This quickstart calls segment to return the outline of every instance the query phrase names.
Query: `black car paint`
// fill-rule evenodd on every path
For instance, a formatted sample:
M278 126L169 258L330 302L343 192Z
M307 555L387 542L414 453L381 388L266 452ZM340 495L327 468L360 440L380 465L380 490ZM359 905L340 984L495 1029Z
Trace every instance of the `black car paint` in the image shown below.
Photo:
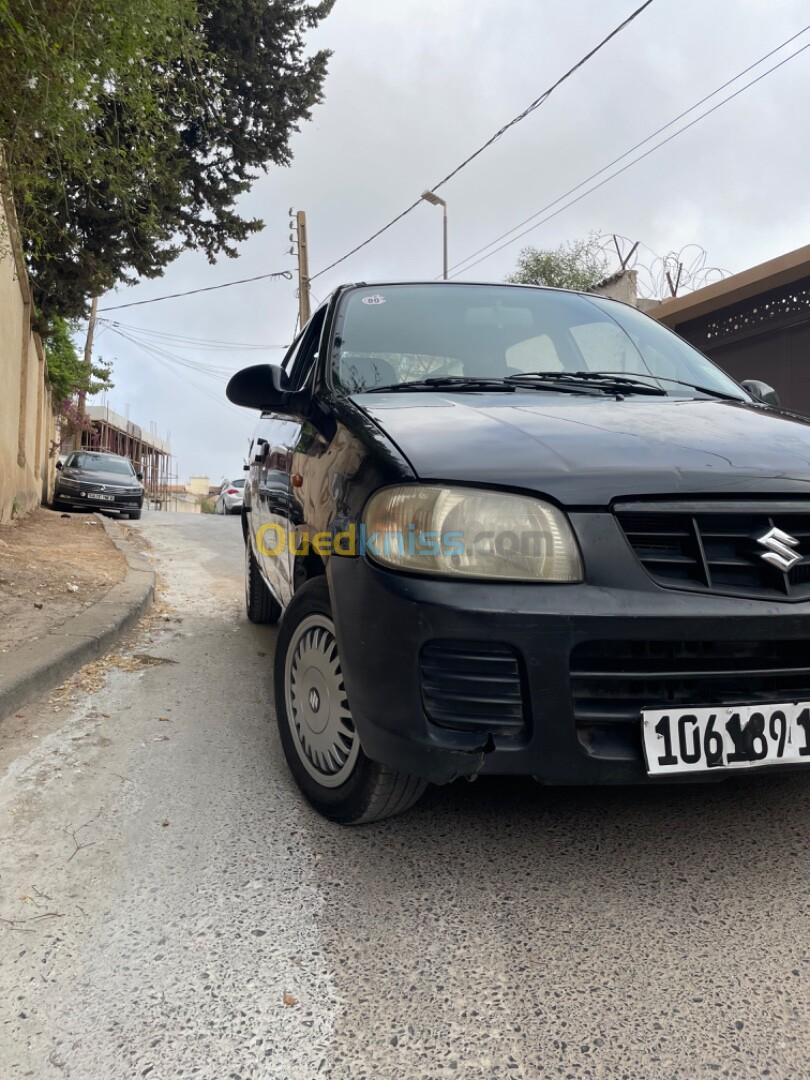
M596 637L634 640L804 638L810 642L810 616L794 605L663 589L651 580L630 549L611 510L615 500L684 498L738 500L780 494L810 509L810 425L762 404L703 398L595 398L519 389L514 394L451 392L346 395L334 386L331 368L336 310L348 287L337 291L327 304L316 360L290 406L297 415L263 413L252 448L253 460L245 497L249 539L267 518L288 524L299 538L319 532L337 532L359 522L367 499L382 486L419 481L462 484L536 494L567 509L584 557L586 582L578 585L540 585L431 579L381 568L366 557L295 555L283 575L266 559L258 560L267 584L284 608L298 585L316 572L327 574L348 694L366 754L439 783L483 772L527 773L552 784L648 782L640 757L615 748L594 755L578 739L572 717L569 657L576 644ZM419 689L418 656L429 639L482 639L511 644L520 655L531 718L526 739L518 743L438 728L426 718Z
M810 495L810 424L765 407L711 399L629 397L623 400L586 398L527 391L508 396L497 394L362 394L354 400L404 450L419 479L513 488L541 494L565 506L608 506L613 499L645 495L706 494L767 491Z

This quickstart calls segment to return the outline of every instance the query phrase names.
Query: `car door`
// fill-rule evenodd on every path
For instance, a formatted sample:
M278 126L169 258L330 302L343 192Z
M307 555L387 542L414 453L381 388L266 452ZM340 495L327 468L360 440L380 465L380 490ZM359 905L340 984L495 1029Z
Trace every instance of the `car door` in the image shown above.
M294 543L295 515L292 488L292 457L301 433L302 422L276 413L263 413L252 451L255 474L255 496L250 507L256 556L264 577L277 600L286 608L294 592L293 571L294 561L292 548ZM289 388L295 389L303 386L311 371L319 347L326 311L325 306L318 310L288 351L282 365Z

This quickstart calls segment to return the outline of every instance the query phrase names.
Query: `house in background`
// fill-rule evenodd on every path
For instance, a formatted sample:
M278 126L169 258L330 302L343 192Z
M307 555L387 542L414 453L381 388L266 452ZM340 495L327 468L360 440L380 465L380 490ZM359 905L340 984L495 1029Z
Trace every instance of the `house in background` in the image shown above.
M197 476L190 476L186 489L188 493L196 496L207 497L209 493L210 484L209 477L199 475Z
M778 392L783 408L810 416L810 249L808 245L698 290L647 308L650 314L674 330L707 355L736 380L759 379L771 385Z

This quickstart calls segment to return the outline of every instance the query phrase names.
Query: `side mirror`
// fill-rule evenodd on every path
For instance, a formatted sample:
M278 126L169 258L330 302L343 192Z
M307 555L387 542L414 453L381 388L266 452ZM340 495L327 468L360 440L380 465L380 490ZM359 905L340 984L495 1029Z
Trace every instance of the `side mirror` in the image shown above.
M286 376L278 365L256 365L241 370L230 379L226 389L226 396L234 404L263 411L275 412L295 417L304 417L308 411L309 395L305 392L293 392L285 388Z
M57 461L54 467L58 470L62 470L63 466L63 462L58 460Z
M246 464L243 464L243 471L247 471L246 472L250 470L250 466L248 463L244 463Z
M139 481L143 481L144 476L143 472L138 471L140 472L136 472L136 479Z
M762 381L753 379L742 381L741 386L758 402L779 408L781 404L778 393L768 384Z

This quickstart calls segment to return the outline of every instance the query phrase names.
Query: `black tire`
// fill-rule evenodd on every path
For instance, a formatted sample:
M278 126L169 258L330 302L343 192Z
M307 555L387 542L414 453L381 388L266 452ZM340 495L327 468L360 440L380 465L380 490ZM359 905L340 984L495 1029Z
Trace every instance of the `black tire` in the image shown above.
M425 781L370 760L363 751L356 733L357 744L347 756L346 766L356 754L345 780L335 786L326 786L313 776L314 762L304 763L306 754L292 727L288 709L287 679L289 670L288 655L300 636L300 628L317 616L325 628L333 624L327 581L322 576L309 581L298 590L284 614L276 647L274 666L276 714L284 754L294 778L305 797L318 812L331 821L347 825L371 823L402 813L414 805L422 795L427 785ZM350 715L343 687L336 641L333 637L325 649L331 650L346 714Z
M281 607L270 592L262 577L250 544L246 543L245 584L246 610L248 618L251 622L259 624L273 624L277 622L281 614Z

